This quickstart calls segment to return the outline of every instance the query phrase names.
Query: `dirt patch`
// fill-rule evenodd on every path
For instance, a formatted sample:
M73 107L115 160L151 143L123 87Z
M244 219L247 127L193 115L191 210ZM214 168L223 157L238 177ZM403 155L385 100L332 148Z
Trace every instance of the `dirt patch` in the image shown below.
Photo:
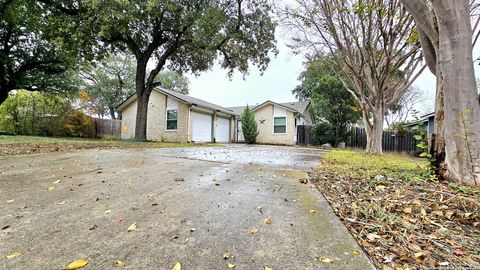
M370 257L379 269L404 269L435 268L458 269L466 267L480 268L480 193L477 189L426 179L421 165L415 159L410 165L404 156L394 161L395 157L387 157L385 162L378 158L352 152L338 155L328 155L312 176L318 189L322 192L338 216Z

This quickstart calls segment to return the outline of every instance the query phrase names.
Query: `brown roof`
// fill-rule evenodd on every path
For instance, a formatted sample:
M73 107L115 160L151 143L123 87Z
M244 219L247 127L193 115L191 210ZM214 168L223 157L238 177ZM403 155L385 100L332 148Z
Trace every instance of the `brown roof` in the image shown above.
M254 110L260 107L269 102L276 104L278 104L295 111L300 113L303 114L307 108L310 102L308 101L298 101L294 102L278 103L268 101L261 104L253 106L250 106L249 105L250 109ZM239 115L245 110L246 106L238 106L236 107L227 107L227 110L228 109Z

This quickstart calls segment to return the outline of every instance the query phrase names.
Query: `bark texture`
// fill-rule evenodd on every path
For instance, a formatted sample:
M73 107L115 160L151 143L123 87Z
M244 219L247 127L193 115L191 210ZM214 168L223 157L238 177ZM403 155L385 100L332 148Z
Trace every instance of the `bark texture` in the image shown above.
M473 185L480 185L480 105L475 80L472 55L472 37L473 33L470 18L470 8L468 0L435 0L430 4L425 1L411 0L401 0L414 17L416 22L424 55L429 68L437 76L436 119L436 138L434 148L437 156L442 159L444 154L444 163L440 165L440 172L445 179L452 181Z

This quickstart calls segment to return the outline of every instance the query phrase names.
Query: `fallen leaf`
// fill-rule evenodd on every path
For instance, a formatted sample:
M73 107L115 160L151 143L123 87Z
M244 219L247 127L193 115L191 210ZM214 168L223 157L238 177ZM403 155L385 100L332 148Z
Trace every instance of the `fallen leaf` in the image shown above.
M181 270L181 265L178 261L172 269L173 270Z
M360 252L356 250L355 249L352 253L355 255L360 255Z
M327 263L332 263L333 261L333 260L327 257L322 256L318 256L317 258L316 256L317 260L319 260L320 262Z
M465 252L464 251L459 249L456 249L452 251L453 254L459 256L465 255Z
M232 269L235 268L235 264L229 263L228 262L227 267L228 269Z
M446 217L450 220L451 220L453 215L454 215L454 212L452 211L446 211L445 213L445 217Z
M86 259L78 259L68 264L66 270L72 270L81 268L87 265L90 262Z
M374 241L375 239L379 239L382 238L378 235L374 233L369 233L367 236L368 239L372 241Z
M22 255L23 254L19 252L15 252L6 256L7 259L12 259L14 258Z
M272 268L271 268L266 265L265 265L263 270L272 270Z
M230 258L230 253L229 252L225 252L223 255L223 258L226 260Z
M251 227L250 230L251 233L254 234L258 232L258 228L254 226L255 227Z
M312 209L310 210L309 211L310 214L315 214L316 212L316 210Z
M412 212L412 208L410 207L404 207L402 211L407 214L413 213Z
M272 224L272 220L270 218L266 218L265 220L264 218L264 223L269 225Z
M133 231L137 229L136 222L133 223L133 224L128 227L127 231L129 232Z
M124 262L120 260L116 260L115 263L116 266L121 267L125 266L125 263Z

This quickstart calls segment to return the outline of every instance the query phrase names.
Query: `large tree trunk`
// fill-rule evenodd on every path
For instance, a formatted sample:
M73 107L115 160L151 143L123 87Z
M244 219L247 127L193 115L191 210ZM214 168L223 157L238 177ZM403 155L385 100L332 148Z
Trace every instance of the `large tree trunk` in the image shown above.
M136 117L135 136L135 140L138 141L146 141L147 139L146 133L147 125L148 104L150 95L149 93L147 94L145 90L141 95L137 95L137 113Z
M434 131L435 137L432 136L432 143L430 151L435 159L434 165L437 175L445 175L441 170L441 164L443 164L445 160L445 147L444 128L445 110L444 101L445 87L444 76L439 71L438 73L436 83L437 84L436 89L435 114ZM439 70L438 66L436 70Z
M439 44L438 63L437 78L442 78L444 96L443 105L445 110L443 123L445 146L445 179L457 182L475 185L480 185L480 104L477 92L472 57L472 34L470 17L464 15L469 14L469 1L452 1L433 1L432 4L436 13L439 32Z
M373 154L383 154L382 146L383 126L383 122L384 118L383 117L385 112L382 106L374 109L377 109L373 112L371 117L367 114L363 112L363 120L367 139L366 152Z
M110 106L109 108L109 112L111 117L111 119L117 119L116 114L115 116L115 111L114 107Z
M148 104L151 90L145 86L146 68L147 62L142 59L137 60L136 77L135 83L137 100L137 109L135 131L135 141L147 141L147 126Z

